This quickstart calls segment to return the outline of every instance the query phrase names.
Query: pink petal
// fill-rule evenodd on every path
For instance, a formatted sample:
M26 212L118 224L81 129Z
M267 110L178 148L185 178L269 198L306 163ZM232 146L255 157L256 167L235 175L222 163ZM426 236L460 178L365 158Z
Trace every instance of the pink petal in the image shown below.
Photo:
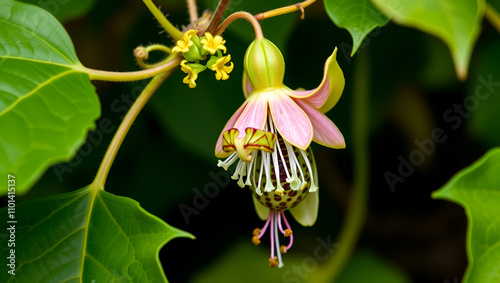
M246 102L247 106L243 111L233 126L239 130L239 138L245 137L247 128L263 129L267 119L267 113L268 105L267 101L266 96L259 95L258 93L254 93L248 98Z
M272 118L278 131L285 140L297 147L304 150L309 146L313 136L313 131L311 123L305 112L282 90L278 89L269 92L268 99Z
M227 157L231 153L224 152L222 148L222 145L223 133L228 130L234 127L234 125L247 105L247 101L245 101L241 107L234 113L230 119L226 124L221 133L216 144L215 153L216 157L221 158Z
M344 89L345 81L343 73L336 60L337 47L325 63L324 74L323 80L317 89L305 91L294 91L290 96L306 101L306 102L324 113L328 112L338 101Z
M301 91L303 90L294 91L290 96L301 99L318 109L326 102L330 93L330 84L328 80L324 78L319 87L315 89L311 90Z
M335 148L345 148L345 142L344 138L342 134L336 126L327 116L308 104L303 101L299 99L293 99L304 111L308 116L312 124L313 128L313 141L324 146Z

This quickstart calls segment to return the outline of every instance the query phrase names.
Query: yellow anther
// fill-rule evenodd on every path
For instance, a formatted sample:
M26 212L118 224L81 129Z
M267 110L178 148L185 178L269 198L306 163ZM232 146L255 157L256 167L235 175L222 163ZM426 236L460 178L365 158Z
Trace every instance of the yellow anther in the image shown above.
M197 34L198 31L196 30L188 30L185 34L184 32L183 38L177 41L176 45L173 49L172 47L172 52L180 52L185 53L189 51L189 47L193 45L193 43L191 40L192 36L196 34Z
M254 236L258 236L260 234L261 230L260 228L256 228L253 230L253 234Z
M256 245L260 244L261 242L258 236L253 236L252 239L253 244Z
M282 245L280 248L280 252L282 253L286 253L287 251L286 246Z
M207 32L206 34L205 32L205 38L200 41L203 45L203 48L207 51L212 55L214 55L217 50L219 49L226 53L227 49L224 45L226 41L220 36L218 35L214 37L213 38L212 34Z
M216 72L216 79L219 80L227 80L229 77L229 73L232 71L234 66L233 62L231 62L230 61L232 56L228 55L218 59L210 68L212 70ZM230 62L230 66L226 66L225 64L229 63Z
M275 194L282 196L284 193L284 189L282 188L278 189L276 189L275 192Z
M286 229L284 235L286 237L288 237L293 234L293 231L290 229Z
M271 267L275 267L279 265L278 260L277 262L277 257L275 256L274 258L270 258L269 260L269 264Z
M306 189L306 187L308 183L307 182L303 182L303 184L301 188L298 190L302 191L305 187Z

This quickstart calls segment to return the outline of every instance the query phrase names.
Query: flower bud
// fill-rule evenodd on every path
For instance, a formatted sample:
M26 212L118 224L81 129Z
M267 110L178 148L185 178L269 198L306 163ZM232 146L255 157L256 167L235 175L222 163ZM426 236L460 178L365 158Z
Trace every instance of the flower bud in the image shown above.
M285 65L283 57L279 49L270 41L264 38L265 39L257 39L251 43L246 52L244 62L245 71L255 90L257 90L275 87L281 87L283 83Z

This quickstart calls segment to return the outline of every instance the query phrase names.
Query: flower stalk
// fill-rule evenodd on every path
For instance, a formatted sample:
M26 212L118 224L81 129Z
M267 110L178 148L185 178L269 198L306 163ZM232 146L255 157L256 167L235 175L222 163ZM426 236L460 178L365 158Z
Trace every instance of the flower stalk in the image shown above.
M368 140L369 106L369 73L368 58L367 54L363 53L359 55L355 73L357 81L353 93L352 125L353 141L354 168L353 179L353 190L349 200L344 222L337 241L340 245L330 259L311 276L309 282L335 282L352 255L364 224L366 214L368 193L370 176L369 173L369 145Z
M262 29L257 19L251 14L247 12L243 12L241 11L232 14L224 20L220 26L219 26L215 32L216 36L222 33L227 27L230 24L234 21L238 19L244 19L250 22L252 25L254 29L255 33L255 38L258 39L264 39Z
M358 81L353 92L353 109L352 113L353 129L353 148L354 162L353 185L354 189L350 198L344 226L341 231L338 242L340 243L339 248L333 256L331 267L331 279L334 281L340 274L355 248L357 242L359 238L366 216L366 207L370 177L369 172L368 126L369 120L368 116L369 110L369 96L368 59L367 54L364 53L359 55L359 60L355 76Z

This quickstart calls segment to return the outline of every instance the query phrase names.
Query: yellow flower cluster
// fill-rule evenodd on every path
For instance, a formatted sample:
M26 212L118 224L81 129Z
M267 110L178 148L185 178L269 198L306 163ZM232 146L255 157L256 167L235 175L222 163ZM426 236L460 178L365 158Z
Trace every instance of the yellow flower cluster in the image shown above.
M229 54L223 57L222 53L226 53L227 49L225 46L226 41L219 35L214 36L210 33L206 32L203 37L199 38L197 34L198 30L188 30L172 49L174 53L181 53L185 59L181 63L181 70L188 75L182 81L191 88L196 87L196 79L198 78L198 74L208 68L209 69L215 72L215 76L217 80L226 80L229 78L229 74L233 70L234 64L230 62L231 58ZM208 57L208 61L204 64L202 62L206 60Z

